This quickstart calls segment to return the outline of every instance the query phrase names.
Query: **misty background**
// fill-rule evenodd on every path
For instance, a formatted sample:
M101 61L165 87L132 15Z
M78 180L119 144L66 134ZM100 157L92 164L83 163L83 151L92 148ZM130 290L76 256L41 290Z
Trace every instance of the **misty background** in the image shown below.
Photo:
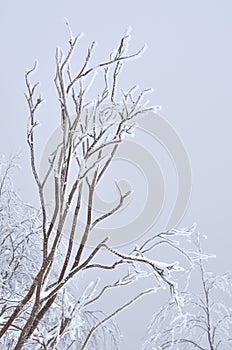
M231 184L232 173L231 154L232 70L231 66L232 58L231 40L232 28L232 4L229 0L161 1L156 0L139 2L118 0L117 2L103 1L94 2L86 1L41 1L34 3L25 0L1 2L0 23L1 52L0 79L1 124L0 129L0 154L10 155L19 153L21 170L16 170L14 177L16 189L25 201L37 205L38 201L29 164L29 154L26 142L26 128L28 113L25 98L24 71L32 66L36 58L39 62L38 72L33 78L40 81L40 88L46 101L39 111L37 116L42 125L37 129L37 149L39 158L49 137L59 123L59 112L53 80L55 71L55 47L67 48L68 33L64 18L68 18L74 35L84 32L76 57L78 65L82 60L88 47L94 39L99 43L94 52L94 59L103 61L116 46L128 27L132 27L129 52L136 51L146 43L148 48L143 56L126 64L119 81L120 86L126 90L137 83L143 89L151 87L155 90L149 95L150 105L162 105L162 114L176 131L183 143L190 159L192 171L192 193L187 211L179 225L189 227L196 221L199 231L209 237L204 247L208 252L217 254L217 259L210 260L209 269L219 273L231 271ZM125 337L123 349L137 349L152 314L156 309L156 302L153 295L139 301L117 318ZM171 202L175 199L175 169L173 168L164 174L167 187L166 196L166 205L162 214L161 222L157 221L154 230L162 229ZM168 169L168 154L164 155L157 146L157 156L163 169Z

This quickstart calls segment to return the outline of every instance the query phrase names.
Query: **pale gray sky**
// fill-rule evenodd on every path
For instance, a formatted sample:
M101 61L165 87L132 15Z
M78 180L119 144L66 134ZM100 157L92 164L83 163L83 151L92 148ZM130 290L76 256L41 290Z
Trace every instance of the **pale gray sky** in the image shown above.
M27 111L24 95L24 72L37 58L39 62L39 69L37 76L41 83L41 89L47 102L41 109L39 117L42 125L37 131L39 139L38 149L40 153L46 141L57 124L57 108L53 86L55 46L65 47L67 35L64 18L68 18L74 33L85 32L85 37L81 40L80 57L92 40L96 40L99 45L95 52L98 59L108 56L109 51L115 47L127 28L132 27L131 51L136 50L147 42L148 48L142 57L128 64L120 80L121 86L127 88L135 83L139 84L141 88L153 87L154 91L150 97L151 105L162 104L162 114L176 130L183 142L190 158L193 176L192 194L190 204L180 226L189 226L196 221L200 231L208 236L207 249L217 254L217 260L210 265L218 272L231 271L231 205L232 199L231 182L232 174L231 159L232 71L231 65L232 59L231 39L232 29L232 4L230 0L210 0L200 1L170 0L163 1L153 0L140 2L119 0L114 2L104 0L95 2L74 0L66 1L55 0L34 2L23 0L17 2L11 1L1 3L0 23L1 62L0 69L1 122L0 135L0 153L9 155L20 150L22 170L16 173L16 182L18 190L26 201L35 202L33 182L30 172L25 134L27 118ZM120 318L124 330L129 335L124 349L135 348L143 332L137 332L148 320L150 310L142 317L135 334L132 327L126 326L136 310L136 305L125 313L125 322Z

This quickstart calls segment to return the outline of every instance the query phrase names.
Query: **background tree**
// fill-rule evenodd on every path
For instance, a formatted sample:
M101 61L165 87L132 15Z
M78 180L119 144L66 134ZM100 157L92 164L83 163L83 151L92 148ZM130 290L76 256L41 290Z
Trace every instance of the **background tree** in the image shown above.
M231 306L232 290L232 276L229 272L222 275L216 275L210 272L207 272L204 266L204 260L201 258L196 260L195 265L198 275L198 279L194 289L194 284L190 281L187 291L180 295L182 307L182 315L178 313L173 301L165 305L154 315L148 333L148 338L144 345L143 349L155 349L159 350L172 349L179 349L222 350L231 349L232 345L232 310ZM199 234L196 234L194 242L200 254L202 254Z
M61 138L48 158L47 169L43 175L39 174L36 154L35 129L38 124L36 114L44 98L36 92L39 83L31 83L31 75L36 71L37 64L25 73L26 95L29 111L29 121L27 131L27 140L30 152L31 169L36 183L40 204L40 211L20 204L26 214L24 224L20 214L20 227L14 216L10 215L15 224L9 226L7 222L3 223L3 245L6 257L4 263L7 268L13 264L13 281L20 280L20 286L15 287L3 271L3 276L7 281L2 291L1 328L0 332L1 344L9 349L65 349L110 348L118 348L117 337L118 332L113 320L116 315L139 298L160 288L168 287L176 305L179 306L177 286L171 275L171 272L180 270L177 262L157 262L151 255L153 250L161 245L167 245L181 254L191 263L191 256L179 247L176 237L181 234L188 238L193 231L170 231L153 235L141 245L126 253L111 247L109 237L105 237L89 250L86 246L97 225L111 216L122 207L130 193L122 190L116 181L115 186L118 193L118 202L115 207L99 216L94 213L93 205L96 188L104 175L124 138L131 134L135 117L150 110L143 105L142 100L146 90L135 96L133 88L127 93L118 94L116 90L118 77L124 62L139 55L142 50L132 54L127 53L128 33L120 41L118 47L105 61L95 65L90 65L95 42L88 48L86 57L78 72L72 73L70 62L80 37L70 35L68 52L64 54L59 48L56 52L56 74L54 79L60 110L60 122ZM127 303L120 305L111 313L92 311L87 308L101 298L107 290L127 285L136 282L138 278L152 275L154 278L152 286L133 297ZM99 287L97 283L91 283L81 297L72 294L68 284L72 280L78 281L78 273L93 269L105 271L117 269L120 265L125 267L114 283ZM102 73L104 87L95 100L90 103L86 96L97 70ZM12 203L12 208L4 207L3 216L8 216L10 210L15 211L19 206L11 201L12 192L8 192L8 198L4 202ZM53 188L53 206L48 205L45 194L49 187ZM101 253L112 255L113 263L108 265L104 264ZM2 189L7 184L3 174ZM85 217L83 226L80 223L80 216ZM26 229L22 232L17 229L22 226ZM15 261L17 251L20 258ZM25 273L27 282L23 283ZM83 199L87 197L87 205Z

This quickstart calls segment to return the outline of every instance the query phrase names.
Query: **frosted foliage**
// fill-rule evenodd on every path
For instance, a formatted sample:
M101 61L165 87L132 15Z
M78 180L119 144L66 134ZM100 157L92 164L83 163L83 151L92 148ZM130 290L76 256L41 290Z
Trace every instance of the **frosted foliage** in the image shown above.
M228 350L232 348L232 313L231 300L232 280L232 275L228 273L221 276L216 276L212 273L205 272L202 261L199 261L198 268L200 269L199 286L199 293L194 294L190 291L181 294L182 302L182 313L180 314L174 303L170 303L164 306L154 315L149 328L147 339L142 350L156 350L173 349L186 350L190 349L213 350Z
M101 312L91 311L84 307L86 306L78 301L78 302L65 292L59 294L56 300L36 329L31 340L29 340L23 349L27 350L30 345L34 349L42 349L53 350L51 349L64 350L68 349L75 350L80 350L86 337L92 328L101 318ZM103 326L92 336L86 349L96 349L99 347L104 350L110 348L115 349L119 349L118 344L119 332L114 322L109 322L107 325Z
M23 203L14 191L12 183L9 174L10 170L14 166L12 162L6 165L3 161L0 168L0 260L0 306L1 324L11 312L11 308L22 299L31 284L36 273L41 259L40 253L39 236L40 227L39 212L30 206ZM11 332L4 341L9 349L14 339L14 332L17 332L17 327L20 327L24 321L24 314L25 310L22 309L20 317L17 319Z
M40 229L39 212L31 207L23 203L14 191L10 179L6 177L0 193L0 263L1 267L0 276L0 286L1 300L7 300L10 298L18 301L28 288L38 268L40 261L39 231ZM3 181L1 173L0 184Z

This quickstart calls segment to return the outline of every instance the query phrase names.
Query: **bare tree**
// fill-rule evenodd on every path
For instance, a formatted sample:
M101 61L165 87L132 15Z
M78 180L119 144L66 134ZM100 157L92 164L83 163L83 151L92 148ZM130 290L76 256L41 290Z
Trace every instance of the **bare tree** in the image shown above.
M2 157L0 165L0 262L1 266L0 277L0 288L1 326L3 326L5 318L12 312L12 308L20 302L24 295L25 290L27 290L33 282L34 277L38 272L41 261L40 256L37 252L41 249L39 242L41 229L40 211L30 206L25 204L15 192L11 178L12 170L17 166L15 157L8 162ZM23 316L20 311L18 324L12 325L14 331L18 332L20 326L23 322ZM4 342L5 348L12 348L14 342L7 336Z
M190 283L191 289L179 295L182 300L182 314L178 313L173 302L165 305L154 315L148 333L148 337L144 345L144 349L155 349L159 350L172 349L191 349L210 350L231 349L232 345L232 310L231 306L232 288L232 276L229 272L222 275L215 275L206 271L204 265L204 260L201 258L196 260L195 264L198 274L197 292L194 292L194 285ZM202 254L199 233L195 237L195 243L200 254Z
M179 265L174 262L160 262L153 259L148 255L159 245L167 245L186 257L187 261L191 264L191 256L179 247L176 237L180 234L189 237L193 232L171 230L167 232L156 234L151 237L140 246L127 253L115 249L110 246L109 237L105 237L90 250L85 248L97 225L111 216L122 207L130 193L124 191L115 183L118 194L118 203L112 209L98 217L94 216L93 205L96 188L103 177L124 138L131 133L136 116L144 114L151 109L144 106L142 100L146 90L135 96L132 88L128 93L116 91L118 78L124 62L140 55L142 49L132 55L127 53L128 33L121 38L117 49L104 61L95 65L90 65L95 44L91 44L81 67L77 73L72 72L70 62L80 38L70 36L68 53L64 54L59 48L56 52L56 73L54 81L58 96L61 124L61 138L48 159L48 169L41 177L39 173L36 156L35 131L37 125L36 112L44 100L37 92L38 83L31 83L31 75L35 72L37 64L25 73L25 79L27 91L25 95L29 110L29 121L27 131L27 140L30 152L31 169L36 183L41 207L39 216L34 211L35 221L40 218L40 239L35 241L39 246L35 255L37 260L31 261L30 282L23 286L23 279L21 282L19 295L10 294L2 307L0 336L4 345L10 349L67 349L107 348L107 342L113 348L118 348L117 339L117 330L113 320L116 315L144 295L154 292L161 287L168 287L176 305L179 305L177 287L171 276L172 271L179 271ZM101 298L108 289L126 286L145 274L154 276L154 284L108 314L101 312L91 311L87 308ZM92 283L78 300L69 290L69 281L78 278L78 273L92 269L104 271L117 269L118 266L126 266L122 276L113 283L100 287ZM87 92L96 71L102 72L104 86L94 102L87 101ZM54 193L52 213L46 202L45 192L52 183ZM101 259L97 261L100 251L112 256L114 262L110 265L104 264ZM85 225L78 225L81 214L85 217ZM20 246L12 245L11 257ZM33 225L25 231L32 233L35 229ZM87 194L87 205L83 199L84 193ZM27 218L27 222L30 226L32 221ZM79 240L75 239L79 231ZM23 252L27 251L28 247L24 247ZM9 240L13 237L10 233Z

